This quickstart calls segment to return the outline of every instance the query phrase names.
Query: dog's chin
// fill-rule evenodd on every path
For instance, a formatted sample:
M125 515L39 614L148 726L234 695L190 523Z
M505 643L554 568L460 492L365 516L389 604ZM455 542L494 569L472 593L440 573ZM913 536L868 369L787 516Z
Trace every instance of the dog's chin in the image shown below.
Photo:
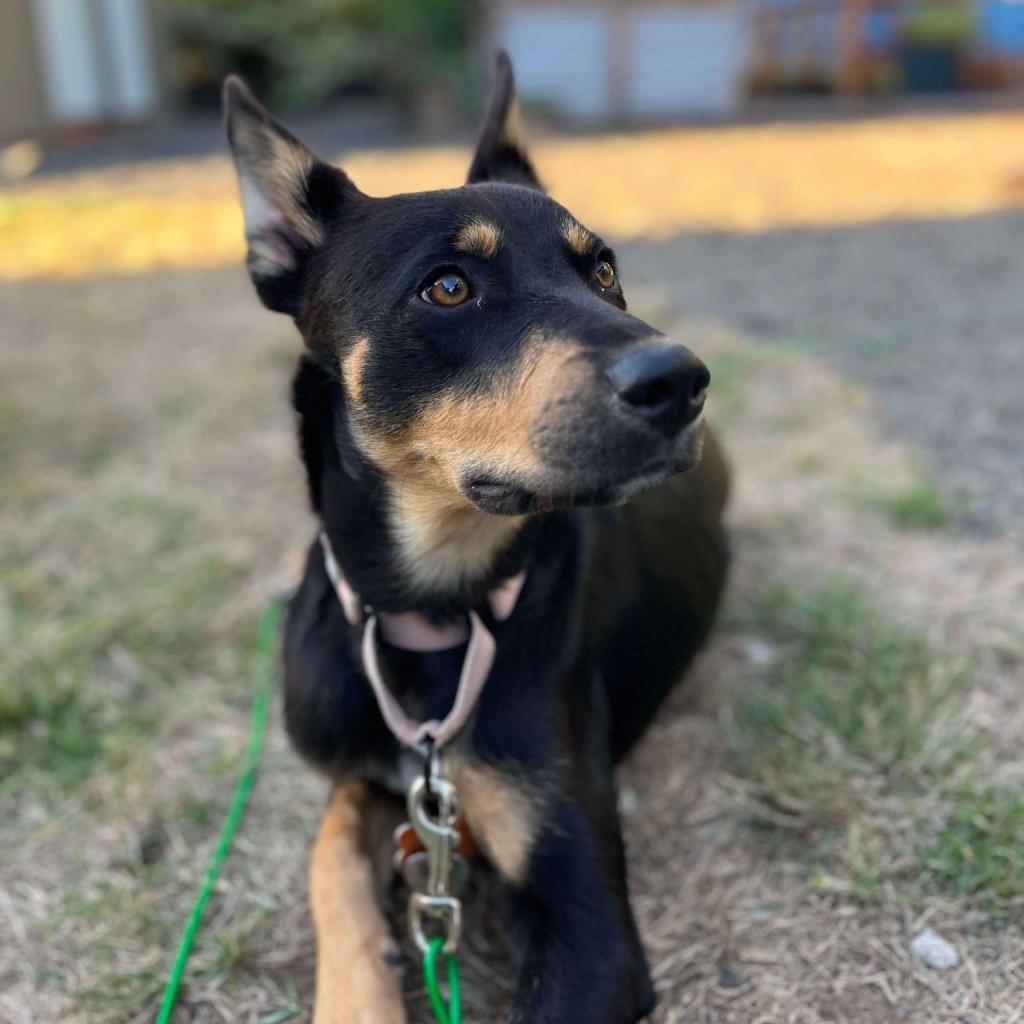
M684 433L671 451L630 472L582 468L578 470L553 469L528 481L496 473L467 473L461 486L465 498L480 511L493 515L518 516L552 511L565 508L611 506L624 504L636 496L661 484L673 476L690 471L699 464L703 448L704 424L700 421Z

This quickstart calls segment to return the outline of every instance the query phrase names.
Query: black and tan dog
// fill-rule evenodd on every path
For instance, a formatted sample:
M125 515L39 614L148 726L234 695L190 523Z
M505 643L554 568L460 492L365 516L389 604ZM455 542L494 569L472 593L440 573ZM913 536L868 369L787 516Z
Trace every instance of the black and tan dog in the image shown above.
M511 67L500 54L496 92L464 187L380 199L365 196L342 171L321 162L263 109L237 78L226 83L227 128L241 183L251 277L264 304L293 317L306 343L293 386L312 503L348 583L373 610L413 616L441 630L475 610L496 638L496 657L475 713L451 749L450 761L465 815L477 845L507 888L511 930L523 955L511 1020L533 1024L628 1024L651 1011L653 991L629 902L613 772L707 636L723 587L728 556L721 521L728 479L721 454L702 417L709 372L691 352L627 313L615 256L600 239L544 193L517 135ZM316 1024L403 1021L404 1013L394 970L381 954L390 942L376 895L383 883L367 841L368 822L406 788L410 757L385 727L364 672L360 629L346 618L315 542L284 630L288 730L299 751L334 780L333 795L311 858L311 899L318 940ZM451 704L465 647L416 654L384 638L377 649L390 685L410 714L442 717ZM525 583L511 617L497 621L487 595L525 570Z

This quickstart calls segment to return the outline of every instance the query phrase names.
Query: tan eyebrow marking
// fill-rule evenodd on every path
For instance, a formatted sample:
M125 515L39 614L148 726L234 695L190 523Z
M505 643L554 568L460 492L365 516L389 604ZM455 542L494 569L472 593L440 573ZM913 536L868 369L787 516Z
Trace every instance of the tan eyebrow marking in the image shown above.
M597 241L596 237L588 230L575 220L567 217L564 221L562 227L562 232L566 242L571 249L580 256L589 256Z
M342 361L342 376L349 398L358 405L362 398L362 378L369 346L369 337L360 337Z
M496 225L481 219L476 219L466 224L460 228L455 237L453 247L458 251L485 259L490 259L496 254L501 240L501 231Z

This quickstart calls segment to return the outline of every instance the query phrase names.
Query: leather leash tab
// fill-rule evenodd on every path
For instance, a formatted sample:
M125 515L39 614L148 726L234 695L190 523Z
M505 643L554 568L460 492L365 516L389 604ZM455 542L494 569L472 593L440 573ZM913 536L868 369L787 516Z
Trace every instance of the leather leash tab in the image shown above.
M420 751L429 738L438 750L452 740L465 725L475 708L493 665L496 653L496 642L477 612L470 610L468 643L452 708L443 719L417 722L406 713L385 682L379 660L377 638L379 627L383 627L389 642L407 649L421 651L450 649L465 640L465 630L434 626L417 613L378 613L366 607L344 576L325 531L321 531L319 538L324 557L325 569L350 625L363 625L361 660L382 716L390 731L405 746ZM501 583L489 596L495 618L500 621L510 617L526 579L524 572Z
M407 747L418 749L426 739L431 738L437 748L443 747L462 729L476 705L493 663L496 650L494 638L475 611L469 611L471 630L454 702L450 711L442 720L433 719L418 723L408 716L385 683L380 667L376 642L377 616L371 613L365 624L362 645L363 665L385 722L398 740Z

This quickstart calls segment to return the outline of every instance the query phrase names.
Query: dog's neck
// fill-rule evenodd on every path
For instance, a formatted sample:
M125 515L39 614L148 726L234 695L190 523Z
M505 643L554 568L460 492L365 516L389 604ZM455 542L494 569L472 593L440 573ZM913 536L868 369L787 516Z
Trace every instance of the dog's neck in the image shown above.
M382 611L417 611L440 621L482 604L488 591L526 566L537 522L491 516L442 497L426 479L413 475L391 482L361 453L345 414L344 394L339 382L304 358L294 380L294 403L300 418L300 439L313 505L320 517L344 575L363 601Z
M472 589L488 580L501 552L511 545L522 524L522 518L491 516L474 509L463 501L452 501L425 479L408 477L385 485L388 495L388 528L402 572L417 591L441 594L456 594L466 587Z

